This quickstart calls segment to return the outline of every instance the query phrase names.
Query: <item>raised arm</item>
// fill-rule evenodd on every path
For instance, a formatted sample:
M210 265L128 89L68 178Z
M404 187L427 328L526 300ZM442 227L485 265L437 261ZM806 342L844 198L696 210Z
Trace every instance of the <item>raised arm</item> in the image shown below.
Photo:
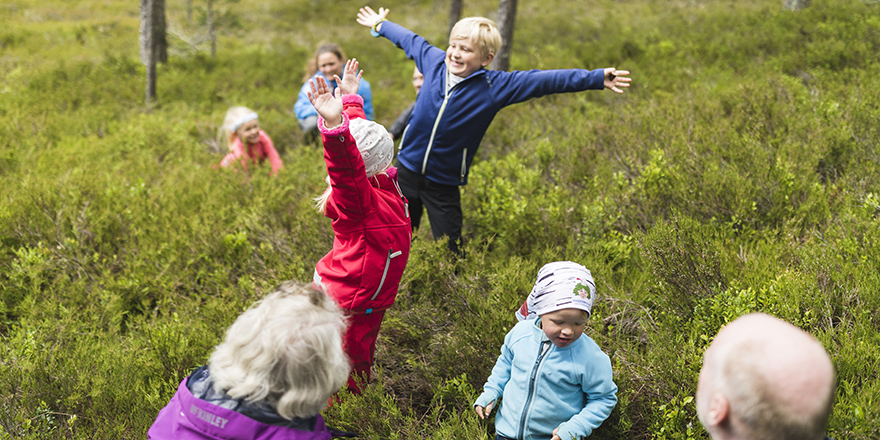
M339 126L343 122L342 113L343 105L338 87L334 94L330 88L326 81L323 77L319 76L310 81L310 91L308 95L310 101L315 108L317 112L324 120L324 124L325 128L331 128Z

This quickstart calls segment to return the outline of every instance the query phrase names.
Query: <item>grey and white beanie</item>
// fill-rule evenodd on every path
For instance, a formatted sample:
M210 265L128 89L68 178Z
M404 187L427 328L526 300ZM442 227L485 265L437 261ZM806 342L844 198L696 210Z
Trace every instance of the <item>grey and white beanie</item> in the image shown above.
M361 118L357 118L350 121L349 129L352 136L355 139L358 149L361 153L365 166L367 177L371 177L387 168L391 165L393 157L393 142L387 131L381 124Z
M567 308L573 308L586 311L589 315L596 296L595 283L590 271L582 265L569 261L560 261L546 264L539 270L536 282L527 299L516 313L516 317L520 321L536 318L544 314Z

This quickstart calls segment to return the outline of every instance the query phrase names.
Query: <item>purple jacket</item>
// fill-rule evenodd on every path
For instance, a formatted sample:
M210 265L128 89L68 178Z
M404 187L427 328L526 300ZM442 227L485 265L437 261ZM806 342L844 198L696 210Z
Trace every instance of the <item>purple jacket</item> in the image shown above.
M187 386L187 377L180 384L176 393L167 406L162 409L147 434L148 439L159 440L281 440L329 440L331 435L322 417L319 413L313 431L305 431L283 426L273 426L253 419L233 410L227 409L195 397Z

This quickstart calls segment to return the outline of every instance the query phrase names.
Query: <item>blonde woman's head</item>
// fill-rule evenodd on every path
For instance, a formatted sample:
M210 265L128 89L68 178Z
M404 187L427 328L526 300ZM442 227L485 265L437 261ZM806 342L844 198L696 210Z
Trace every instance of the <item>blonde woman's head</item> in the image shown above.
M209 361L209 369L215 382L215 388L237 399L242 398L250 402L263 401L276 408L278 414L287 419L313 417L325 407L329 397L345 384L351 367L342 347L342 333L346 326L343 314L328 296L308 285L288 280L275 291L240 315L227 331L225 340L217 346Z

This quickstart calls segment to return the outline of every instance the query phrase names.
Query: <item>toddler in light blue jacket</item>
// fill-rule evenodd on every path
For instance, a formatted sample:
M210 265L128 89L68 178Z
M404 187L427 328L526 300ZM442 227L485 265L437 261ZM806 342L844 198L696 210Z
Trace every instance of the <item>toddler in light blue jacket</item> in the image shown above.
M572 440L589 436L610 414L617 402L617 387L613 381L610 359L589 336L582 334L595 298L595 284L590 272L582 265L568 261L549 263L540 269L536 282L526 301L516 314L520 322L507 334L498 359L474 407L480 418L488 417L498 398L502 398L495 420L497 440Z

